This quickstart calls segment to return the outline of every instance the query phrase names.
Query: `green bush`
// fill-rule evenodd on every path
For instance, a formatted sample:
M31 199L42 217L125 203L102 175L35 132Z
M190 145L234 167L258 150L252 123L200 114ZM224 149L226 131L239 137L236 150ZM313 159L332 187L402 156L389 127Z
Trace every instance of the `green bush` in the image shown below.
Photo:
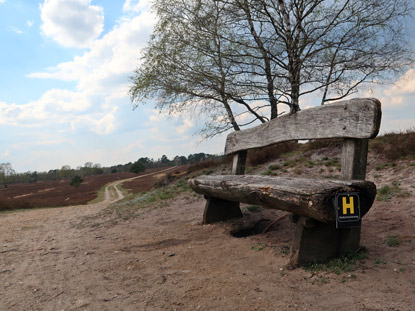
M78 175L74 176L71 180L70 185L76 188L78 188L81 184L83 181L83 179Z
M145 167L144 164L138 161L137 161L135 162L134 162L130 169L130 172L138 174L145 171Z

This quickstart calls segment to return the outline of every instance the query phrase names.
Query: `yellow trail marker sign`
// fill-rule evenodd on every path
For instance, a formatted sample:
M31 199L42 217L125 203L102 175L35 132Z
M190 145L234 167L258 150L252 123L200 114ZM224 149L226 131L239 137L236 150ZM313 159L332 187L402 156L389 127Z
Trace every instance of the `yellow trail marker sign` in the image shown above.
M336 221L336 228L345 228L356 227L361 225L360 204L359 194L355 192L351 193L346 192L344 193L337 193L335 197Z

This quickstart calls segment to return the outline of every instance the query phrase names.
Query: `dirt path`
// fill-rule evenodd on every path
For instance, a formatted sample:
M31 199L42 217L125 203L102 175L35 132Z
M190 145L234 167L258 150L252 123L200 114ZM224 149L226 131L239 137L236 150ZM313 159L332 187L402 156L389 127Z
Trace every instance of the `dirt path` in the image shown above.
M78 224L83 217L95 215L115 201L123 199L125 195L117 188L123 182L165 172L175 168L170 168L165 170L117 181L106 186L104 200L95 204L54 208L37 209L26 211L11 212L0 215L0 288L3 287L0 303L0 310L60 310L61 306L54 302L61 301L57 297L68 291L67 287L73 287L77 288L80 284L72 282L72 275L79 275L84 276L90 267L86 264L88 260L95 252L95 242L105 238L98 235L87 236L95 229L79 228ZM74 307L78 306L79 302L75 298Z
M237 239L230 236L228 224L202 226L200 222L205 200L188 193L169 201L160 208L142 208L134 218L102 225L99 212L108 204L123 197L117 186L122 180L110 185L119 190L113 193L108 186L105 201L91 205L0 214L0 310L205 310L346 310L385 311L412 310L415 303L415 235L413 197L385 202L377 201L365 219L362 240L368 251L368 257L356 271L336 274L325 271L313 273L300 269L289 271L283 269L288 258L286 253L293 233L293 225L284 217L277 225L277 230L261 235ZM399 236L400 244L392 247L385 244L385 237L394 235ZM284 214L266 210L262 216L276 219ZM85 217L96 217L96 221L82 222Z
M104 200L105 204L109 205L111 203L115 202L124 198L124 195L121 190L119 190L118 186L123 183L132 180L145 178L152 175L156 175L176 169L176 167L171 167L166 169L157 171L152 173L142 175L121 180L116 181L111 183L107 185L105 189ZM111 192L111 189L115 189L115 193Z

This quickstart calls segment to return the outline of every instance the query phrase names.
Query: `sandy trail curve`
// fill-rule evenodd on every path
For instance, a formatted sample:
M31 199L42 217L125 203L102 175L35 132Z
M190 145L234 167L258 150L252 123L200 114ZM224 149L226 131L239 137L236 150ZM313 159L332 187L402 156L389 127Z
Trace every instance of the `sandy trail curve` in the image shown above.
M124 198L124 194L118 189L120 188L116 187L125 182L133 180L147 177L153 175L155 175L170 171L175 169L177 167L171 167L166 169L151 173L145 174L138 176L125 179L116 181L111 183L107 185L105 189L104 202L108 204L115 202ZM111 188L115 189L115 195L112 191L111 193Z

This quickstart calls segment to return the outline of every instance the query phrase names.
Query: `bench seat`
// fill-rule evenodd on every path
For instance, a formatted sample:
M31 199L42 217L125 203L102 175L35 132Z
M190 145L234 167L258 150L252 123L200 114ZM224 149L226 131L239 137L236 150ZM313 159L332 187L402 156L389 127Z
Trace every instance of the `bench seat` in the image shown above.
M355 192L359 193L360 199L360 205L361 217L368 212L376 196L376 185L369 181L357 180L311 179L305 178L253 175L225 175L207 176L203 175L189 181L191 187L195 192L206 195L204 196L217 198L230 201L261 205L268 208L278 209L290 212L300 216L306 216L325 223L334 222L336 218L334 206L334 198L336 193L343 192Z

